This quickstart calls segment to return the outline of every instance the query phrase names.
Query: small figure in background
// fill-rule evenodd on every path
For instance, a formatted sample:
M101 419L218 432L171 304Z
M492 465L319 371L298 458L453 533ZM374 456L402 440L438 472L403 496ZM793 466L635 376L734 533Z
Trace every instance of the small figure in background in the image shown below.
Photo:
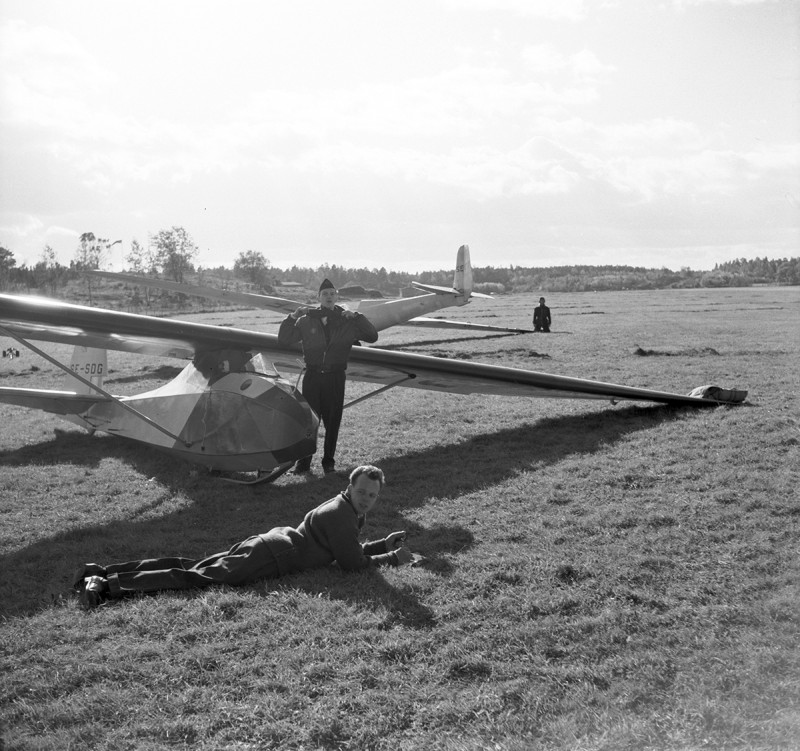
M534 310L533 319L534 331L548 333L550 332L551 319L550 307L546 306L544 297L540 297L539 304Z

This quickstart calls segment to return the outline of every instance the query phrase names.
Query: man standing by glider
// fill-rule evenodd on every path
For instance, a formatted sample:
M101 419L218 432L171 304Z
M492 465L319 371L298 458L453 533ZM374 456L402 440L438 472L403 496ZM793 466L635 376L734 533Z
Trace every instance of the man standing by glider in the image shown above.
M336 304L338 296L335 287L327 278L320 285L318 296L321 305L316 308L300 307L286 318L280 325L278 340L281 347L302 341L305 366L302 388L303 396L325 425L325 435L322 467L326 474L335 471L335 454L344 403L347 361L355 341L377 342L378 334L372 323L362 314L344 309ZM299 474L310 471L312 455L297 460L293 472Z
M357 540L368 513L375 505L385 480L382 470L372 465L362 465L352 471L347 489L309 512L297 528L277 527L263 534L252 536L226 551L198 560L179 558L159 558L103 566L93 563L84 564L75 575L73 587L78 591L83 609L93 609L108 599L134 594L224 584L236 586L306 570L328 566L335 561L345 571L357 571L377 566L397 566L420 561L421 557L400 546L405 538L405 531L393 532L383 539L362 544Z

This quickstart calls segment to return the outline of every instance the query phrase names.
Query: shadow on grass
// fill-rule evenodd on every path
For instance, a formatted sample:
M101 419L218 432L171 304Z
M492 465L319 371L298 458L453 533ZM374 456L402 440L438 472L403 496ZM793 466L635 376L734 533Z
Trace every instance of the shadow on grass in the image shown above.
M404 587L393 586L376 570L358 576L365 577L354 585L353 576L333 569L329 571L308 572L268 582L266 590L261 590L267 596L273 591L286 589L294 591L300 591L312 597L325 597L356 605L369 612L377 612L382 609L386 610L388 615L383 624L384 629L397 625L418 629L429 628L435 624L435 616L432 610L420 602L419 598Z
M78 432L62 432L52 440L2 455L0 466L25 466L44 463L95 467L108 458L119 459L162 487L162 496L134 510L127 518L64 530L0 557L4 575L0 590L1 611L7 616L29 613L55 601L68 590L75 566L86 561L107 562L170 555L200 558L274 526L298 525L307 511L345 488L347 479L334 475L302 480L290 476L279 484L245 487L226 484L203 475L189 475L189 466L158 452L112 437L97 437ZM522 472L555 463L571 454L591 455L630 434L682 416L688 408L631 406L616 411L549 418L529 424L479 435L462 442L415 451L379 461L389 480L378 505L371 513L364 538L380 538L392 530L406 529L413 549L428 557L428 570L447 576L451 567L445 555L471 546L473 534L458 523L425 528L408 519L403 511L424 505L432 496L456 497L475 492L490 493L492 487ZM180 493L190 504L154 517L152 511Z
M86 431L76 427L72 430L56 427L53 431L54 436L51 440L35 444L31 444L10 452L0 453L0 466L23 466L48 464L63 464L90 468L99 466L104 460L116 458L125 461L150 476L167 471L174 466L174 461L168 455L157 450L145 448L135 442L104 434L91 435Z
M413 507L425 502L429 495L407 495L403 489L405 485L433 488L432 492L449 498L487 489L522 472L556 463L570 455L590 455L611 445L628 435L680 417L697 408L663 406L629 406L613 411L546 418L529 424L474 436L465 441L409 453L380 461L381 467L387 473L388 483L383 495L392 497L392 504L402 507Z

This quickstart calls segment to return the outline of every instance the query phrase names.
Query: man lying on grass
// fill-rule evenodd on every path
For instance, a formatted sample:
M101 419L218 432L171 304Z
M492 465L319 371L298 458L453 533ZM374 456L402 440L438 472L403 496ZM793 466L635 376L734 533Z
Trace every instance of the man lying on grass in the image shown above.
M103 566L93 563L84 564L76 574L73 587L78 591L81 605L86 609L94 608L111 598L119 598L133 593L209 586L214 584L243 585L256 581L329 565L335 561L343 570L354 571L382 565L398 566L420 558L400 545L405 538L405 531L392 532L384 539L362 544L357 540L367 514L375 504L385 480L383 470L371 465L362 465L353 470L346 490L307 513L299 528L278 527L240 542L227 551L196 560L175 557L143 560Z

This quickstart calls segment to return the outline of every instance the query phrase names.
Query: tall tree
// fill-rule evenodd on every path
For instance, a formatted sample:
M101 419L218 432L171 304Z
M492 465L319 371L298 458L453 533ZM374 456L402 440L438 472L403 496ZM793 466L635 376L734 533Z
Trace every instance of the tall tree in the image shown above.
M99 269L105 258L106 253L109 241L105 238L98 238L91 232L87 232L80 235L80 244L76 250L75 259L75 265L78 270L93 269Z
M143 247L137 239L132 239L129 252L125 257L127 263L131 272L142 274L151 274L157 272L157 263L155 253L151 247Z
M16 260L11 251L3 247L0 247L0 289L5 289L9 282L10 278L11 270L16 264Z
M41 266L43 267L44 281L48 288L52 296L55 296L64 270L58 263L54 249L49 245L45 245L42 254Z
M75 255L74 267L79 271L95 269L99 269L101 264L104 260L109 241L105 238L98 238L91 232L85 232L80 235L80 242ZM85 274L88 293L89 306L93 305L92 284L92 276L89 274Z
M270 261L266 259L262 253L252 250L248 250L239 254L234 264L234 272L239 277L245 279L253 284L265 289L271 290L269 275L269 271Z
M57 260L55 252L51 245L45 245L42 252L42 261L46 267L55 267L57 264Z
M155 251L156 264L163 269L164 273L177 282L183 282L185 272L193 269L192 261L198 253L198 249L185 229L181 227L174 226L168 230L162 230L150 238L151 244Z

